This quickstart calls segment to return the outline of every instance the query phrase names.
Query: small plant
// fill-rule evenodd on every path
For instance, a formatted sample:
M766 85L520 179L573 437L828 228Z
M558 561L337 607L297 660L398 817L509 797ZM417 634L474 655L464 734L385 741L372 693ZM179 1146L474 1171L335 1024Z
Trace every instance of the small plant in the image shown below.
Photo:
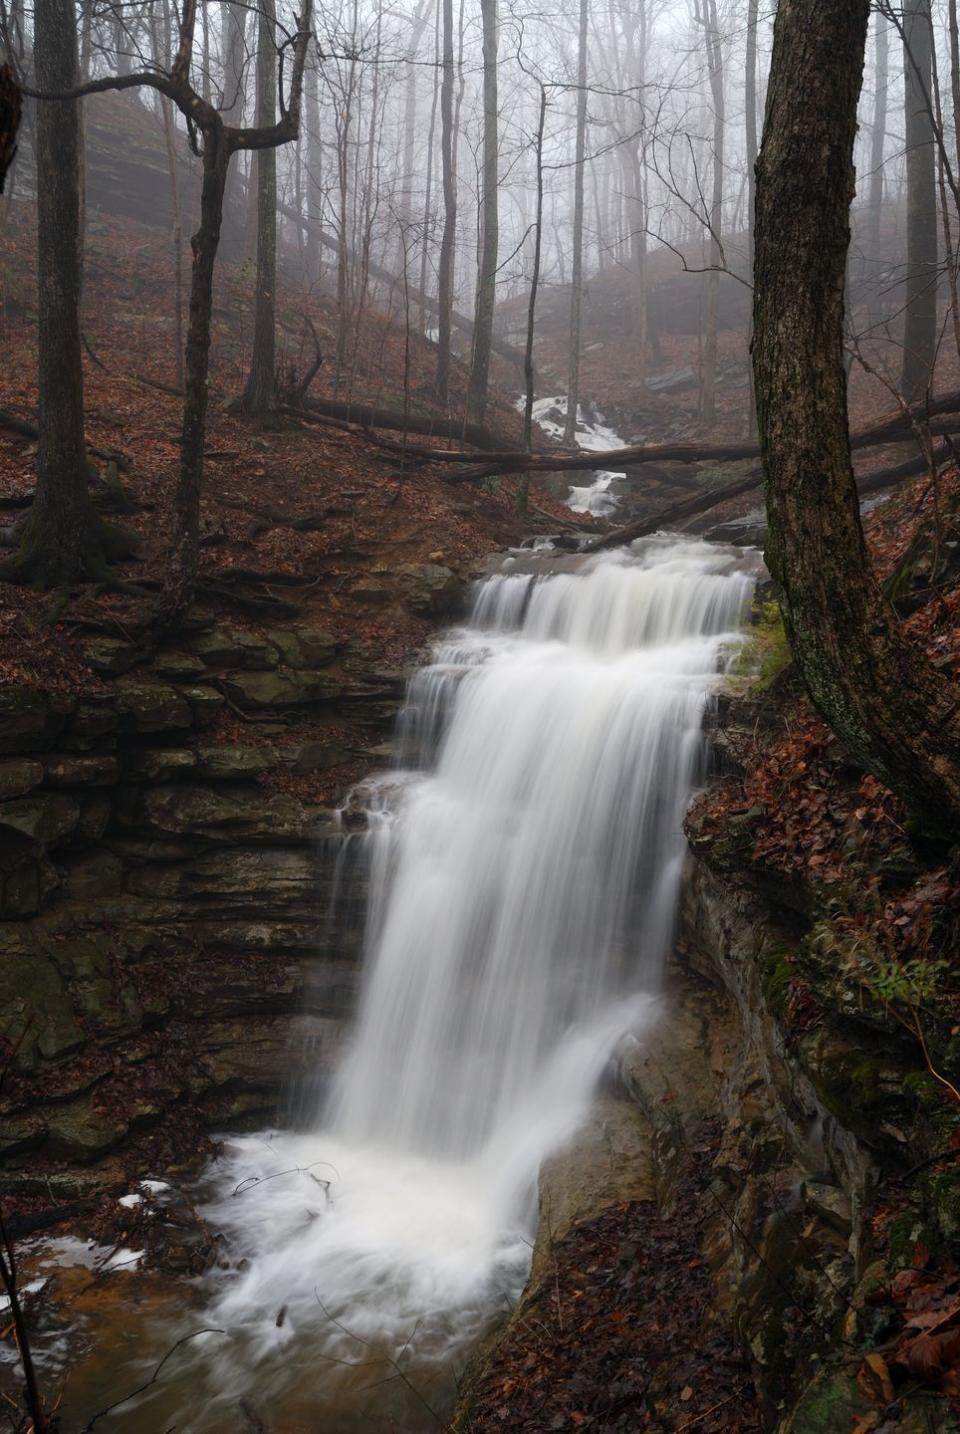
M732 668L733 675L750 679L759 691L766 691L791 664L793 659L777 602L772 598L757 605L750 634L737 656Z
M923 1022L922 1008L936 993L949 967L949 963L942 959L917 958L906 962L883 958L874 960L861 975L862 984L920 1044L927 1070L932 1078L960 1105L960 1092L950 1080L935 1068L930 1055Z

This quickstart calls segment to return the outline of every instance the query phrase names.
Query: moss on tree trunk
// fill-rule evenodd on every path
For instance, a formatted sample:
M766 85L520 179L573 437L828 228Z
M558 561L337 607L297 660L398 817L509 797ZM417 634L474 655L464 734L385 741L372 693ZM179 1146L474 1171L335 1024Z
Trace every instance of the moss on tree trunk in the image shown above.
M769 524L767 562L777 583L789 641L812 700L853 755L933 822L960 829L960 688L939 675L904 634L873 573L864 538L850 455L843 346L844 280L854 182L853 153L869 8L868 0L781 0L777 15L764 138L757 173L754 364Z

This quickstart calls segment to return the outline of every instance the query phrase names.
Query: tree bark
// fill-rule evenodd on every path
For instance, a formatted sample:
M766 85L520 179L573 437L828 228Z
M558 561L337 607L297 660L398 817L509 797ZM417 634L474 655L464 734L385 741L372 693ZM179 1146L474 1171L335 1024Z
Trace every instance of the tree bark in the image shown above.
M781 0L776 21L765 134L758 167L754 357L769 526L767 563L776 582L790 645L812 700L853 756L934 823L960 828L960 688L940 676L905 636L871 569L860 519L848 437L843 345L845 264L849 242L849 209L854 190L853 153L869 11L869 0Z
M545 85L541 82L538 122L536 137L536 209L535 213L533 266L528 304L525 356L525 397L523 438L525 450L532 450L532 419L535 391L535 378L533 358L536 310L541 265L543 210L543 142L547 102ZM521 477L517 493L517 511L523 513L527 512L530 478L526 471Z
M10 65L4 64L0 68L0 194L3 193L6 176L13 163L17 146L17 137L21 114L21 96Z
M495 305L499 233L498 198L498 27L497 0L481 0L483 39L483 137L482 238L470 380L468 394L468 417L471 422L483 424L487 403Z
M708 428L716 422L716 383L717 377L719 286L722 257L721 238L724 171L725 117L723 59L716 0L702 0L702 17L714 118L713 140L712 188L708 220L709 235L706 286L707 311L705 319L701 395L701 420Z
M880 277L882 265L881 228L884 187L884 162L889 82L889 32L887 22L882 12L877 9L875 17L876 32L875 43L875 89L871 141L866 250L868 267L868 312L871 326L881 322L883 312Z
M185 361L186 376L178 479L175 493L173 543L163 592L153 622L160 631L176 624L192 603L198 570L200 507L203 475L214 272L222 225L224 197L230 155L222 128L217 125L204 134L200 224L191 241L193 256Z
M938 249L936 181L936 145L932 116L932 69L933 37L930 0L907 0L903 7L906 160L907 174L907 267L901 391L909 402L919 398L931 387L937 340L937 283Z
M456 230L457 198L453 156L453 137L454 45L452 0L442 0L442 31L443 35L442 76L440 99L441 117L441 160L444 218L438 267L438 337L436 387L439 401L445 404L448 400L451 357L451 325L453 294L453 262Z
M37 480L33 506L21 529L19 554L5 569L5 576L48 588L106 575L102 529L90 502L87 480L79 304L81 291L79 115L73 102L38 105L36 125L38 266L38 411ZM36 0L34 41L37 81L44 90L67 92L78 83L77 29L73 0Z
M264 424L275 424L277 407L276 363L277 201L276 149L271 148L257 151L255 159L257 178L257 255L254 330L251 367L241 401L241 410ZM257 124L264 129L276 123L276 0L260 0L257 69Z
M572 245L568 385L563 441L567 447L575 447L578 419L581 334L584 206L584 183L587 106L587 42L588 0L580 0L578 41L577 100L574 176L574 208Z

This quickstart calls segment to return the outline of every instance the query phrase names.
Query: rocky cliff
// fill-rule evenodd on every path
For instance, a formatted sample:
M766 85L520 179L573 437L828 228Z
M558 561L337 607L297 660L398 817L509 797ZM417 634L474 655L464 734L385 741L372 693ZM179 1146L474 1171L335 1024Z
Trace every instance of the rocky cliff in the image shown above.
M340 921L336 950L323 949L335 862L319 858L318 845L342 838L332 800L352 777L385 759L373 750L391 732L406 676L305 621L270 630L201 624L183 642L147 657L134 643L100 635L85 644L91 678L80 691L45 690L21 682L0 691L0 1039L7 1054L0 1143L8 1192L97 1187L117 1177L120 1158L141 1160L144 1143L155 1165L184 1157L210 1124L273 1118L300 1049L310 1048L310 1068L325 1065L353 996L359 931ZM452 610L462 590L450 569L423 563L389 575L382 592L429 616ZM310 1040L293 1042L295 1017Z

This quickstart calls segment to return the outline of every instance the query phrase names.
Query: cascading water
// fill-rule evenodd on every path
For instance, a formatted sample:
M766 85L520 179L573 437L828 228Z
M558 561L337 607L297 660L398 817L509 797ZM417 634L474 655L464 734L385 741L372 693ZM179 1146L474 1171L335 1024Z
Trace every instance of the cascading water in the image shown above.
M516 1299L528 1269L537 1166L585 1119L597 1081L619 1038L651 1018L671 935L683 860L682 816L701 767L703 711L736 632L752 578L729 552L689 541L653 540L636 553L545 562L550 572L503 571L479 586L469 626L450 633L412 683L401 730L407 767L365 783L372 861L363 992L355 1031L315 1131L234 1139L217 1169L207 1215L229 1237L240 1268L226 1273L209 1322L229 1332L208 1347L212 1390L206 1412L188 1427L220 1430L227 1402L247 1390L296 1418L324 1413L329 1429L417 1429L447 1397L454 1366L496 1308Z

